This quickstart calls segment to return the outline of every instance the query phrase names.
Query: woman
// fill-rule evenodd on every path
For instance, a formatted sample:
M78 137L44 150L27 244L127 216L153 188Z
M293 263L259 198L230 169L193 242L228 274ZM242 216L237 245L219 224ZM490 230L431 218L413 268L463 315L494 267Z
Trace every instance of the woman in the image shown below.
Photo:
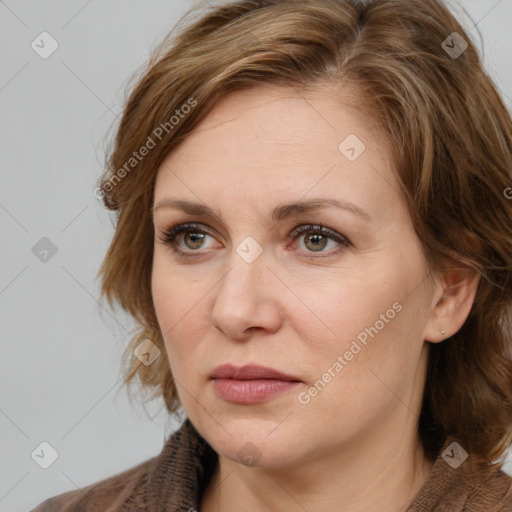
M138 376L143 386L163 398L170 414L182 408L187 416L181 428L168 439L160 455L109 479L46 501L36 511L126 510L175 511L413 511L512 510L512 481L500 468L512 439L512 201L507 193L512 183L512 121L466 33L439 0L306 0L243 0L214 8L158 49L130 96L99 192L107 206L118 213L116 232L100 271L104 295L134 316L141 328L127 350L126 384Z

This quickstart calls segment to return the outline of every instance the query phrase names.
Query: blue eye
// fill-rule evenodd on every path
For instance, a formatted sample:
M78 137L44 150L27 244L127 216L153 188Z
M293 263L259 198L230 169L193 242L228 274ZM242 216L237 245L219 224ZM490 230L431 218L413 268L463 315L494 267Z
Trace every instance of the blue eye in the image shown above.
M213 237L206 230L202 229L200 224L192 223L174 225L169 228L160 236L160 240L163 244L167 245L176 253L181 256L188 257L193 257L203 255L199 250L203 248L206 237ZM297 227L287 236L294 241L304 236L303 246L307 249L302 252L308 257L315 257L315 253L331 255L338 252L339 248L329 251L324 251L329 242L333 242L339 246L346 247L351 246L350 242L345 236L341 235L334 231L321 225L306 224ZM183 249L178 247L180 236L187 249Z

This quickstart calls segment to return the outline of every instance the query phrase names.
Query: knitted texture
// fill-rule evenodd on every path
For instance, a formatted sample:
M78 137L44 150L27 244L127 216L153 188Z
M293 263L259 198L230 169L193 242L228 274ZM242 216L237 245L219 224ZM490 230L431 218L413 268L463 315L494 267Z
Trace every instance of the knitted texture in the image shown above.
M202 493L214 472L218 459L216 453L197 432L187 418L181 427L168 438L160 454L123 472L80 489L71 491L48 499L31 512L183 512L200 511ZM496 465L483 465L470 457L456 468L451 467L442 456L442 450L433 466L431 475L405 512L512 512L512 479ZM448 447L453 440L449 439L443 448Z

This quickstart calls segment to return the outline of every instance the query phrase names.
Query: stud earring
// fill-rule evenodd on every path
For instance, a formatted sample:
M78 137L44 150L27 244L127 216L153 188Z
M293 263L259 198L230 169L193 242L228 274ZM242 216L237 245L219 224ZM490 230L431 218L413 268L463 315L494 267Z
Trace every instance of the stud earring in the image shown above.
M443 329L441 332L442 335L445 335L445 331Z

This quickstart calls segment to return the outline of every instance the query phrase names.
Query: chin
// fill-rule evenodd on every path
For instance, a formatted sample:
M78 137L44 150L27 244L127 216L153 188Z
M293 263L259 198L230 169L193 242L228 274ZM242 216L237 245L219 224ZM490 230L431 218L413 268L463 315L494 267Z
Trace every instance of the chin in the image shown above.
M298 456L297 447L304 447L304 440L298 438L298 433L292 431L284 425L277 426L279 421L251 418L251 419L240 417L224 421L220 420L221 426L215 422L209 426L207 433L203 436L220 456L242 465L277 469L291 466L297 463Z

